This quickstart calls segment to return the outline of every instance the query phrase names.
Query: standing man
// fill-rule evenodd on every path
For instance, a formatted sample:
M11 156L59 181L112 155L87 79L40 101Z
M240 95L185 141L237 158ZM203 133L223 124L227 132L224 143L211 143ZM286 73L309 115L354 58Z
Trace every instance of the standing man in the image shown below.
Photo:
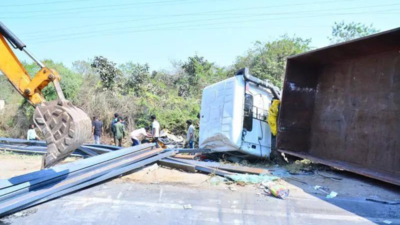
M40 140L40 139L37 135L35 129L35 125L31 124L33 125L30 125L30 126L27 133L27 139L28 141L33 140Z
M114 116L114 118L111 123L111 129L114 140L115 145L117 145L117 141L115 131L115 125L118 121L119 114L117 113L115 113Z
M131 132L130 136L133 143L132 146L135 146L140 145L142 140L146 137L151 136L148 132L149 131L149 127L145 127L145 128L138 129Z
M97 117L94 117L94 119L92 127L92 133L94 137L94 140L95 144L100 144L100 138L102 135L104 131L103 123L100 121L99 121Z
M156 144L157 149L158 148L160 147L158 143L158 140L160 132L160 125L158 121L156 120L156 116L154 115L151 116L152 124L152 131L151 133L153 138L153 142L157 143Z
M114 130L115 138L114 136L115 141L115 145L121 147L122 147L122 140L123 138L126 134L125 126L122 123L122 118L119 117L117 123L114 124Z
M195 131L195 129L192 123L192 120L187 120L186 122L188 126L187 137L187 143L189 144L189 148L194 148Z

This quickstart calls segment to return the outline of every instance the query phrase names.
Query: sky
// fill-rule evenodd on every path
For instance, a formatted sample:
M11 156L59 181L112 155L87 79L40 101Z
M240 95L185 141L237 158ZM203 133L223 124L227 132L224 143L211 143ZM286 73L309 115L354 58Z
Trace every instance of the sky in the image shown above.
M317 48L330 45L328 38L331 34L333 22L357 22L373 26L382 31L400 27L400 0L282 0L278 1L266 0L123 0L22 0L7 1L2 0L0 4L0 20L27 45L27 49L40 59L51 59L70 67L75 60L88 60L100 55L118 63L131 62L138 63L149 63L152 70L171 69L173 61L184 61L190 56L197 54L220 66L228 66L234 63L237 56L242 55L257 41L265 42L274 40L285 34L299 37L312 39L311 46ZM29 62L28 58L18 52L17 56Z

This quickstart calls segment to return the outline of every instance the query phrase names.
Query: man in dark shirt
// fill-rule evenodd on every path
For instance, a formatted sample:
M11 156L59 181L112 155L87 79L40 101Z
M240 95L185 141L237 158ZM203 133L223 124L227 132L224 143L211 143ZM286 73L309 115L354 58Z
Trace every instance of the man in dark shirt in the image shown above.
M117 143L118 140L117 140L115 132L115 124L118 122L119 114L117 113L114 114L114 119L112 121L111 126L112 136L114 139L114 143Z
M102 135L102 134L104 131L103 123L100 121L99 121L97 117L94 117L94 119L92 129L92 133L94 136L95 145L96 144L100 144L100 138Z

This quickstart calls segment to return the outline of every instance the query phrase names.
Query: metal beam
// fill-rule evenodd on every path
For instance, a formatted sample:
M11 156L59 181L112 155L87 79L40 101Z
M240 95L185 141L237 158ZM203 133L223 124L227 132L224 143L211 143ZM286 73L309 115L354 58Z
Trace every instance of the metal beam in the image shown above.
M138 151L155 146L154 142L153 143L145 144L128 148L123 149L94 157L79 161L74 162L67 164L57 166L43 170L30 173L8 179L4 180L0 180L0 189L6 188L18 184L26 182L43 177L50 176L55 174L60 175L64 175L69 173L75 171L88 167L92 166L96 164L110 160Z
M142 151L134 152L130 154L114 159L116 160L111 160L99 163L90 167L83 168L83 169L72 172L65 174L60 175L58 174L54 174L36 179L29 182L26 182L16 185L0 190L0 202L22 194L29 192L29 191L38 189L48 184L57 182L62 181L69 178L78 176L85 173L117 162L118 161L137 156L143 153L145 150ZM150 149L149 147L145 149Z
M253 167L239 166L224 164L223 164L216 162L206 162L190 160L183 159L180 161L184 161L187 163L191 164L198 165L215 168L233 172L247 173L252 174L269 174L270 172L266 169Z
M59 182L55 184L51 184L46 187L42 187L39 189L17 197L4 202L0 202L0 217L5 215L8 212L12 210L39 200L46 197L68 188L74 187L76 185L90 181L115 170L119 171L119 169L150 157L162 151L162 149L156 149L154 150L146 151L139 155L134 157L130 157L126 159L120 160L112 164L102 167L72 178Z
M159 160L159 164L165 166L172 168L183 170L188 172L195 173L196 171L196 169L194 165L186 164L188 163L183 163L167 159L161 159L163 160Z
M36 201L33 201L30 203L8 211L7 213L0 214L0 216L4 216L12 214L19 211L39 204L65 195L71 193L89 186L97 184L106 180L110 179L139 168L170 156L171 156L177 153L174 151L168 151L152 157L135 163L112 171L96 178L88 181L63 190L55 193Z
M167 159L178 162L183 163L189 164L191 165L195 165L196 170L197 170L208 173L214 173L217 175L223 176L225 177L229 175L234 175L234 173L229 172L225 171L210 167L199 165L198 163L194 163L197 161L191 162L193 163L188 163L187 160L179 159L171 157L168 157Z

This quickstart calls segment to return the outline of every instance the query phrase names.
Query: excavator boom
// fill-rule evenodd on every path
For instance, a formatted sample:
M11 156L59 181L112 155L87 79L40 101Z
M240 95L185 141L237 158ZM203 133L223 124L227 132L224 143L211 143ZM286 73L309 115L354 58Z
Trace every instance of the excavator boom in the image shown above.
M0 22L0 71L4 74L19 93L29 101L35 108L33 121L42 132L47 143L47 153L44 155L42 167L47 168L55 164L64 159L89 138L91 134L91 120L81 109L74 106L65 98L59 83L61 78L56 71L48 68L38 60L26 49L26 45L15 36L5 25ZM41 69L32 79L29 75L9 45L24 52L35 62L36 62ZM44 97L42 91L49 83L53 83L58 96L58 100L46 102Z

